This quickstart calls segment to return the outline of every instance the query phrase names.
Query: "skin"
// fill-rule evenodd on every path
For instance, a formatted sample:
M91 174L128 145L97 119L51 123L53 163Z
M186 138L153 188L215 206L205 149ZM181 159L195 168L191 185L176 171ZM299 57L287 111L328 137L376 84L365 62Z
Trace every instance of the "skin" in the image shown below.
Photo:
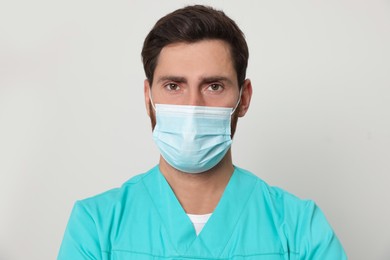
M228 43L221 40L204 40L194 43L176 43L165 46L160 53L154 75L152 87L147 79L144 83L144 93L147 112L151 119L155 118L154 112L151 106L150 93L155 104L168 104L223 107L235 107L239 98L239 89L236 72L234 68ZM160 170L173 190L186 213L191 214L206 214L214 211L234 170L230 148L224 158L214 168L199 174L190 174L179 171L171 166L160 155ZM242 87L241 100L233 117L243 117L249 108L252 92L251 82L247 78ZM237 122L232 118L232 125Z

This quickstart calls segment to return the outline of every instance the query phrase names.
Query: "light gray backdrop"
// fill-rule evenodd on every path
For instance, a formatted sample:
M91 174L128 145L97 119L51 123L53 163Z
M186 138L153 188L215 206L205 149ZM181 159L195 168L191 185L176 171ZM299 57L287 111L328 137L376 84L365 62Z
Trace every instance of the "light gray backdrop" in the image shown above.
M22 0L0 2L0 260L32 260L55 259L72 206L75 201L120 185L134 175L146 171L158 162L158 152L152 141L150 127L143 103L143 73L140 55L143 39L159 17L177 8L196 1L104 1L80 0L58 1L41 0L33 1ZM314 199L324 211L351 259L390 259L390 192L388 188L390 171L390 8L389 0L351 1L221 1L199 1L222 9L238 23L246 34L250 50L248 77L252 79L254 90L251 108L246 117L240 120L233 146L234 163L252 171L272 185L280 186L302 198Z

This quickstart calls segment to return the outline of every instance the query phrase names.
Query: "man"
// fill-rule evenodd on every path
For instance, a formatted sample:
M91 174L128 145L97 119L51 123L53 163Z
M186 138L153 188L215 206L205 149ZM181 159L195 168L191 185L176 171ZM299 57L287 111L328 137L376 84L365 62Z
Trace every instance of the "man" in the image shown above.
M321 212L313 202L300 200L280 189L269 186L253 174L233 165L230 148L238 117L243 117L249 108L252 92L251 82L246 77L248 50L243 34L235 23L222 12L203 6L189 6L169 14L158 21L145 40L142 55L146 77L144 88L146 109L152 123L153 137L161 153L159 164L148 172L132 178L121 187L76 203L66 230L58 259L333 259L346 259L345 254L337 238Z

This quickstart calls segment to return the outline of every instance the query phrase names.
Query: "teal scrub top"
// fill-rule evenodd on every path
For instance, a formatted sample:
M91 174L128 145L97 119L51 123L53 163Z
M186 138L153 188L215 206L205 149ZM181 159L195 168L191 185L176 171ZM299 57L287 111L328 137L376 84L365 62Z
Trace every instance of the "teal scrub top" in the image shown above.
M319 208L311 201L302 200L278 188L271 187L250 172L236 167L232 176L215 210L199 235L196 235L194 227L157 166L146 173L133 177L120 188L111 190L97 196L76 202L69 220L58 256L58 260L97 259L107 260L124 259L135 259L139 260L154 259L224 259L245 260L264 259L270 260L289 259L313 259L330 260L347 259L342 246Z

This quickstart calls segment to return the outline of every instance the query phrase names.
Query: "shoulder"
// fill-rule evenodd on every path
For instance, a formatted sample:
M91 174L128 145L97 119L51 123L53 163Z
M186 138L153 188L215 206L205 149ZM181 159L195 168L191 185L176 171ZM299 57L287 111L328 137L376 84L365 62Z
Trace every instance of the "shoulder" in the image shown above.
M314 203L314 202L310 200L306 200L302 199L291 193L279 187L272 186L267 183L259 177L247 170L237 167L236 166L236 171L240 173L241 176L244 176L244 178L251 179L251 182L256 182L254 191L254 195L263 197L271 202L276 205L280 204L280 206L297 207L305 207Z
M255 207L261 212L262 220L266 219L265 223L271 223L277 230L280 239L285 238L286 244L288 244L292 252L299 252L301 259L346 259L345 253L341 245L332 228L321 210L314 201L301 199L294 195L278 187L272 187L255 175L245 170L238 168L240 174L253 180L256 184L251 197L254 209Z
M96 195L80 200L76 201L75 207L80 207L84 208L89 211L100 211L111 210L113 207L120 206L127 203L131 200L141 195L144 190L143 180L151 175L155 174L156 166L150 170L144 173L134 176L124 183L120 187L114 188Z
M247 183L255 183L251 198L253 206L263 212L267 212L267 217L277 224L281 225L296 226L313 214L314 211L318 211L318 207L314 201L307 199L302 199L291 193L281 188L270 185L254 174L246 170L236 167L236 169L242 177L248 179Z
M114 223L118 224L124 215L131 214L140 207L134 203L140 203L141 199L137 199L137 196L145 196L145 192L143 186L143 180L156 173L156 167L147 172L136 176L126 182L119 188L112 189L92 197L77 201L74 206L70 217L67 226L61 246L58 259L100 259L103 252L108 252L110 247L109 242L109 237L120 229L113 228Z

